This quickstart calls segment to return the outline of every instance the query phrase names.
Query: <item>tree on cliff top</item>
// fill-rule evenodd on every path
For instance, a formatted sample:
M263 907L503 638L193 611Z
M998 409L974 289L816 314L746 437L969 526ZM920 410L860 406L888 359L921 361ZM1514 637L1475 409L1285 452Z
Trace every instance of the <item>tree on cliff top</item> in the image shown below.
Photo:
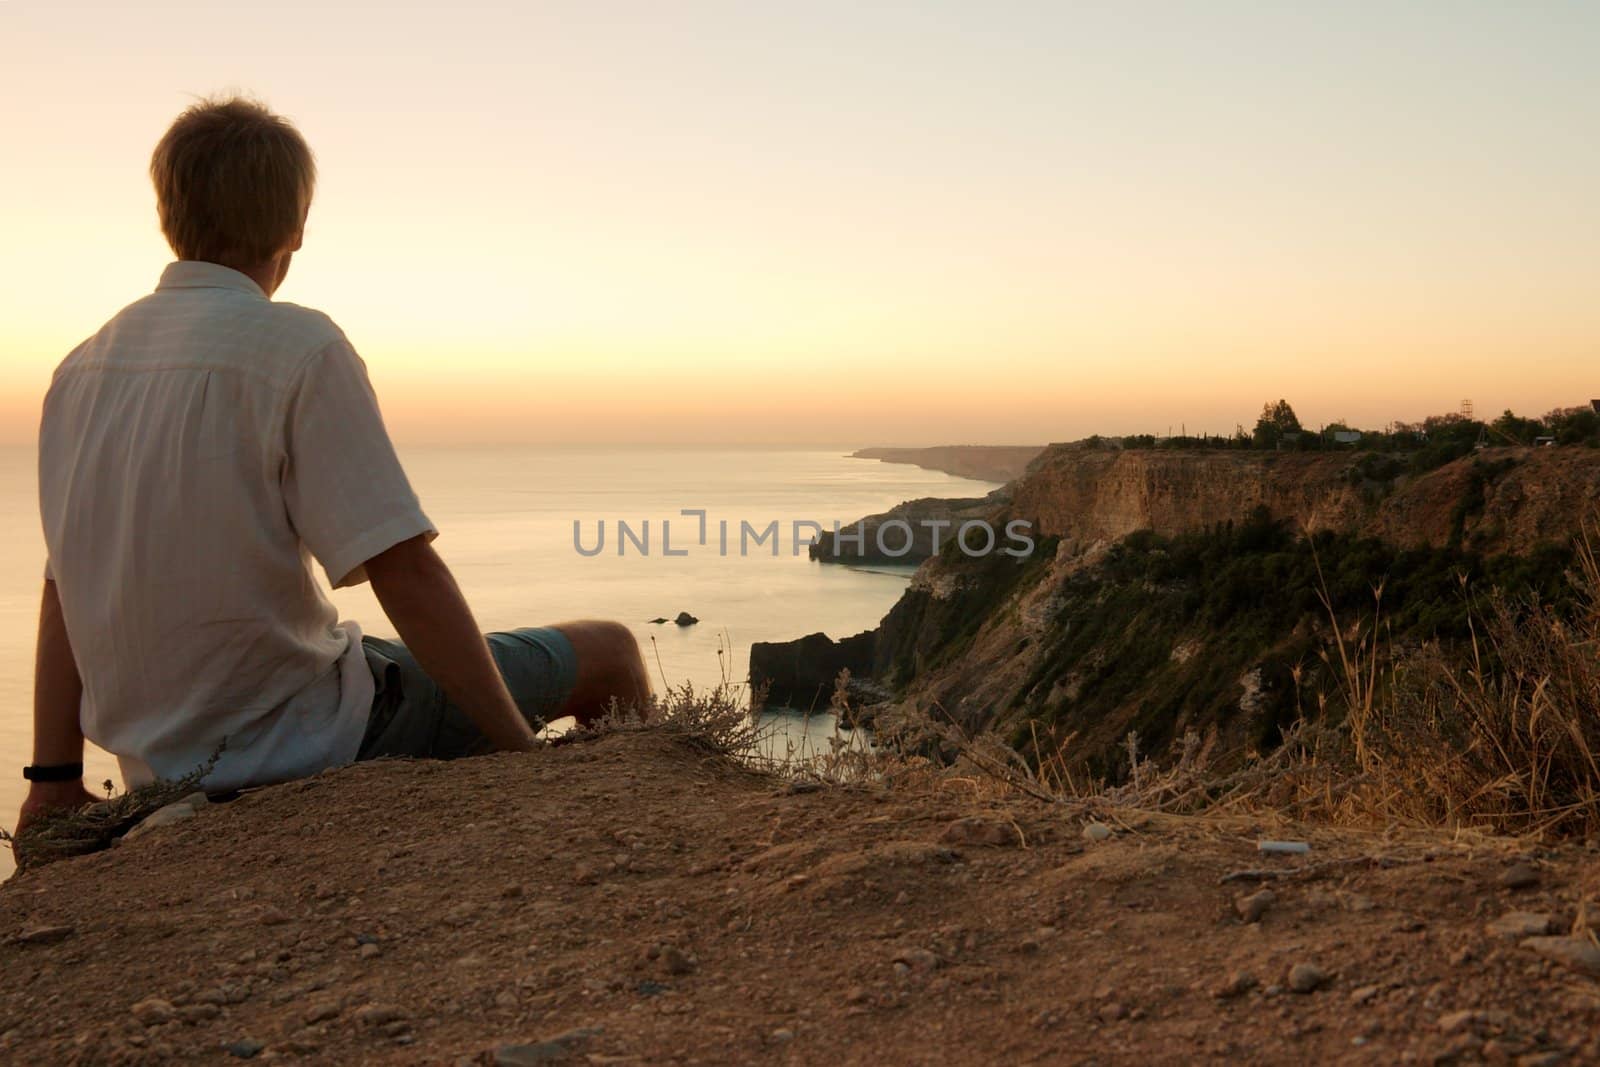
M1302 427L1293 409L1286 400L1280 398L1276 403L1269 401L1264 404L1261 415L1256 424L1252 439L1255 446L1259 448L1275 448L1286 434L1301 432Z

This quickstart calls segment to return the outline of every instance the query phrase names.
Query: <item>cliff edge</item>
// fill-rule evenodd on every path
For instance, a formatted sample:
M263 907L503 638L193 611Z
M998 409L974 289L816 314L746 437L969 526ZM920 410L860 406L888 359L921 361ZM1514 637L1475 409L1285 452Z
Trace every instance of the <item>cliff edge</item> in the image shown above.
M157 1064L265 1061L326 1064L739 1063L952 1064L1011 1062L1358 1063L1550 1056L1537 1062L1592 1061L1600 1052L1600 1010L1587 942L1561 935L1584 919L1594 873L1578 848L1530 850L1468 835L1379 838L1289 827L1259 818L1188 819L1042 802L925 772L871 787L793 787L667 733L623 733L534 754L458 761L369 763L246 795L109 851L28 871L0 886L0 1059L21 1064ZM1260 857L1254 840L1263 831L1310 840L1309 857Z

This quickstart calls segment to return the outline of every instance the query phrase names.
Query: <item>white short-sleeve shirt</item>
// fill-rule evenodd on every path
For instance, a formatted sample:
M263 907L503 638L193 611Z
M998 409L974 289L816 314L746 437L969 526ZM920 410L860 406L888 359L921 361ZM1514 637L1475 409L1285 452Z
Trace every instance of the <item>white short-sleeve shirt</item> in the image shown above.
M355 624L341 622L310 570L314 557L335 587L365 581L364 561L407 538L434 533L395 455L362 362L338 327L320 312L268 299L251 278L216 264L184 260L168 266L155 292L123 310L60 364L46 398L40 431L39 486L49 577L54 579L84 689L80 720L86 737L118 757L127 785L186 775L222 749L206 787L228 789L303 776L354 759L367 721L374 689Z

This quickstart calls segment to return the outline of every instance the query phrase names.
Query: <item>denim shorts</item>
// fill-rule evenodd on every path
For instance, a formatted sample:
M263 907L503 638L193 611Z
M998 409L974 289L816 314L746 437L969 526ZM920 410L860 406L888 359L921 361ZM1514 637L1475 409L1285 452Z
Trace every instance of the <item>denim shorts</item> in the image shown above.
M489 752L494 748L465 713L451 703L403 645L395 641L363 637L364 650L376 689L367 728L356 759L360 760L400 756L449 759ZM486 635L491 653L519 710L536 731L555 718L573 691L577 678L577 657L569 640L558 630L546 627L521 629Z

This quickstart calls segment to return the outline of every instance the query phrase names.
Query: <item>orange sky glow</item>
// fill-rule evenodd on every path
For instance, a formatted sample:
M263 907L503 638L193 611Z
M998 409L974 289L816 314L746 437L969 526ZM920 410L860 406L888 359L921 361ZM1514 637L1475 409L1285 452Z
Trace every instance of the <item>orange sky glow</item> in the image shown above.
M30 441L52 367L115 310L149 290L170 255L158 231L145 166L164 125L197 95L242 87L294 119L318 153L322 176L304 247L279 298L327 310L366 356L393 432L403 442L874 444L1041 442L1101 433L1231 432L1268 398L1289 397L1305 422L1414 420L1473 397L1479 412L1539 412L1600 396L1600 77L1600 9L1585 4L814 4L656 3L152 5L0 3L0 92L7 104L0 184L0 441Z

